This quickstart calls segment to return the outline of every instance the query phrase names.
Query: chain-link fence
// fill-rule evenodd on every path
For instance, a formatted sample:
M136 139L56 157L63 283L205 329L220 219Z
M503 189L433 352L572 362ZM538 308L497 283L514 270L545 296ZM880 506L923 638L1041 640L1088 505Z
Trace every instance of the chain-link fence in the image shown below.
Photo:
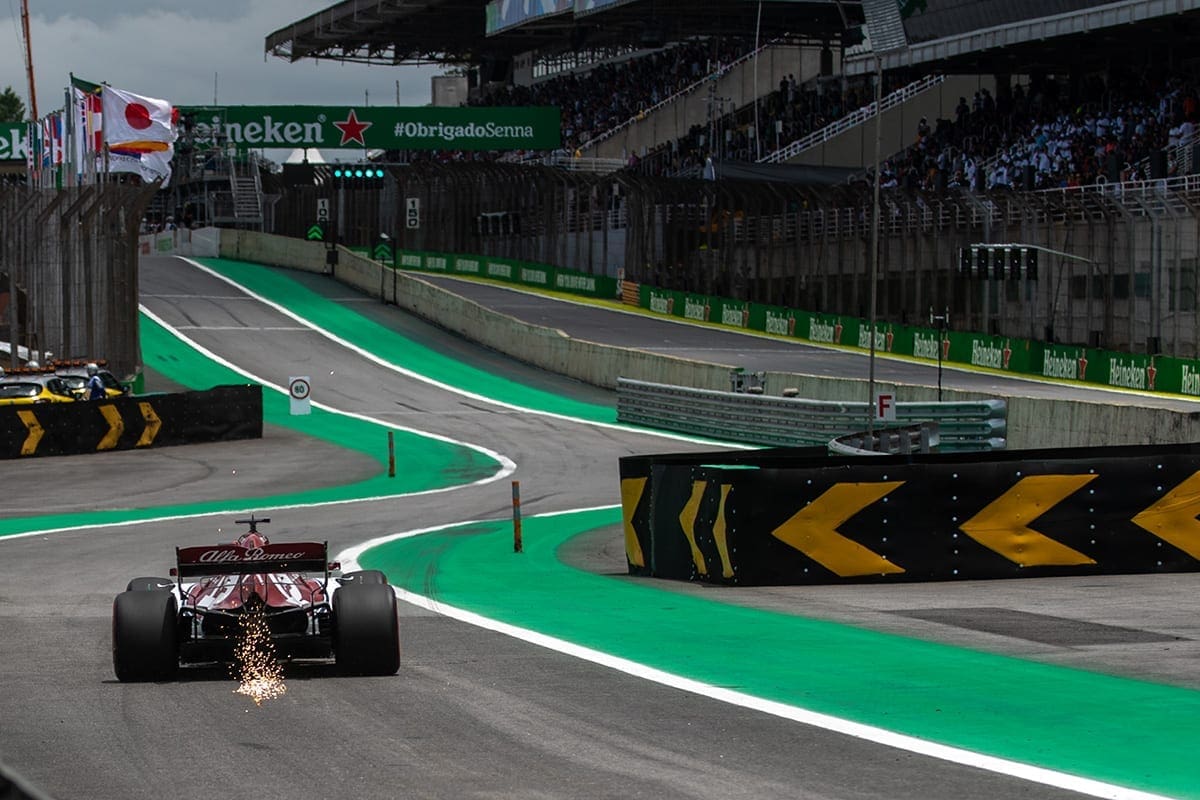
M538 166L490 163L426 164L388 166L385 178L370 186L326 178L311 186L281 188L281 233L297 235L316 218L316 200L324 196L336 213L339 242L369 246L385 233L403 248L520 258L599 274L618 275L662 287L863 318L870 317L872 191L863 183L827 186L757 180L694 180L647 177L625 170L603 175ZM928 324L930 313L948 314L950 328L1192 358L1200 353L1197 325L1197 203L1200 181L1190 178L1131 185L980 195L961 190L931 195L890 190L882 192L876 315L882 321ZM1037 279L983 280L959 272L959 250L975 243L1013 243L1039 250Z
M111 370L118 375L132 375L141 363L138 333L137 235L143 212L157 187L111 184L73 187L59 190L0 185L0 338L8 352L0 352L0 363L14 367L28 358L73 358L106 359Z

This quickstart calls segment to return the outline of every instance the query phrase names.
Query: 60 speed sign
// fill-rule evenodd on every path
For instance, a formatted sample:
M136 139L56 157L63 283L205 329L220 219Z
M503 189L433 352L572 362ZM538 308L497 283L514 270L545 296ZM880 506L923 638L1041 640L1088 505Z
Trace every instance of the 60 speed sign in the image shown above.
M309 376L289 377L290 411L292 415L304 415L312 413L310 401L311 387Z

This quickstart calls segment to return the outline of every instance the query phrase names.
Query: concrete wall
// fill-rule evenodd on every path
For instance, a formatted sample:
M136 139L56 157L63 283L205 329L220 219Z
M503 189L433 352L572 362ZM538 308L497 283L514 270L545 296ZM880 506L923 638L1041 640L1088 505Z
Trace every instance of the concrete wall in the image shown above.
M605 388L615 389L618 377L711 390L728 390L730 365L714 365L572 339L559 330L533 325L493 311L430 284L414 273L385 274L378 263L341 249L334 277L369 296L382 298L469 339L530 364ZM1197 440L1196 420L1191 414L1139 407L1134 395L1124 404L1084 402L1008 395L1008 445L1012 449L1133 444L1189 443ZM222 230L221 256L327 274L324 244L247 231ZM867 395L867 381L770 372L765 376L769 394L780 395L785 388L798 388L800 397L817 400L863 400ZM892 391L904 402L936 401L937 388L875 381L876 391ZM945 400L990 399L997 395L943 389Z
M581 149L586 157L625 158L634 154L640 156L662 143L683 138L694 125L708 126L710 122L710 97L721 98L719 117L735 108L741 108L755 101L755 65L757 65L757 97L763 97L777 89L782 78L793 74L799 84L820 75L820 47L773 46L764 49L757 58L735 67L717 80L711 94L706 85L645 116L608 139L593 145L584 145ZM835 71L839 68L835 54Z
M941 83L884 112L881 127L881 158L886 159L915 143L918 124L922 117L926 118L932 130L936 127L936 120L940 118L954 120L959 98L965 97L969 106L976 91L986 88L995 95L995 79L989 76L960 76L950 75ZM865 168L874 164L876 123L873 117L822 144L804 151L787 162L808 165Z

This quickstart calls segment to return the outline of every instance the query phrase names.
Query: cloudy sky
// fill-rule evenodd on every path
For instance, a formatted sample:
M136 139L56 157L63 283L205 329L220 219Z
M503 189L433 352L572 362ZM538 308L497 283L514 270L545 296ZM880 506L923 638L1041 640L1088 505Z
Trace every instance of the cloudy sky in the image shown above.
M40 115L63 105L64 91L71 73L84 79L167 100L176 105L211 104L215 97L220 104L395 105L398 91L401 105L419 106L431 102L431 77L442 72L440 67L368 66L308 60L294 63L275 57L264 57L264 39L270 33L334 4L336 0L131 0L116 2L92 0L28 0L38 108ZM21 39L20 0L0 0L0 90L10 85L29 105Z

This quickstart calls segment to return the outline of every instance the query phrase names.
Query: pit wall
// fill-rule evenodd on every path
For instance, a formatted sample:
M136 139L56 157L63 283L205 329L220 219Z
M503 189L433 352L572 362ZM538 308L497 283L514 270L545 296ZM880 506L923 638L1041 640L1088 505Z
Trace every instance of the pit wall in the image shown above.
M412 312L462 336L530 364L614 391L619 377L710 390L729 390L731 364L709 364L572 339L557 330L525 323L456 296L420 279L417 270L484 277L607 300L618 299L615 282L551 267L480 256L406 252L398 254L400 272L340 247L333 275L343 283ZM876 347L878 354L912 356L918 349L936 364L939 336L945 364L982 367L1015 377L1036 376L1071 359L1101 366L1095 373L1085 366L1084 379L1052 376L1053 381L1093 387L1108 385L1112 377L1131 382L1140 374L1159 394L1196 385L1200 362L1054 346L1022 340L889 324L876 326ZM1109 445L1192 443L1200 437L1200 404L1194 414L1141 407L1136 394L1114 393L1109 403L1008 395L1008 448L1023 449ZM669 317L694 318L687 310L707 307L708 323L753 331L776 330L781 338L860 350L870 348L869 325L863 321L627 285L622 288L626 301ZM319 273L330 273L325 244L254 232L221 229L219 256ZM800 397L816 400L857 400L865 397L867 380L766 372L766 384L771 394L795 387ZM925 402L938 400L936 387L875 381L877 392L892 392L898 401ZM944 389L943 400L987 400L997 395ZM544 270L544 278L530 273Z

